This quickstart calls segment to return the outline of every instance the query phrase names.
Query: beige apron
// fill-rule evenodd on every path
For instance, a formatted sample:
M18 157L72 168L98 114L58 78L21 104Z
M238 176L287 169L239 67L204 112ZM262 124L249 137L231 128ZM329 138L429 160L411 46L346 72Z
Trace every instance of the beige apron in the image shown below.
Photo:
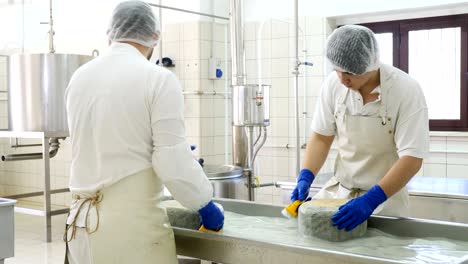
M387 117L386 97L384 87L382 87L381 98L381 104L378 117L362 116L355 116L347 114L345 102L350 92L348 88L345 95L340 98L335 109L335 116L337 131L336 142L338 146L338 153L335 164L335 174L313 198L320 199L338 198L342 199L347 198L354 198L363 194L382 179L399 158L394 140L394 132L391 118ZM377 214L391 216L399 216L404 217L408 216L408 192L406 187L405 187L391 197L373 212Z
M67 222L68 227L64 239L68 240L67 249L68 260L70 264L131 263L143 264L148 263L177 263L174 235L164 210L156 206L158 196L162 191L162 185L151 167L133 175L127 177L93 195L76 193L74 196L75 200L72 204Z

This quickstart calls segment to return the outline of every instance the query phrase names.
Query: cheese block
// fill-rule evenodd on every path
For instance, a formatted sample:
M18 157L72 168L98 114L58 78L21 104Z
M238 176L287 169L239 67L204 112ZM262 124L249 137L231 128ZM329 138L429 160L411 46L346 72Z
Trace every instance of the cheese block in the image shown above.
M198 212L193 210L188 209L184 207L178 202L175 200L168 200L160 202L160 206L166 210L171 226L196 230L200 227L200 218Z
M320 238L326 240L336 242L343 241L355 238L362 237L367 232L367 221L364 222L351 231L346 233L345 229L339 230L332 225L331 217L337 212L339 207L347 202L347 199L314 199L304 203L299 207L298 226L299 233L305 236L311 236Z
M197 211L186 208L179 203L178 201L174 200L161 201L160 206L166 210L171 226L176 227L185 228L194 230L198 230L200 226L200 217ZM223 212L224 212L223 206L217 203L213 203Z

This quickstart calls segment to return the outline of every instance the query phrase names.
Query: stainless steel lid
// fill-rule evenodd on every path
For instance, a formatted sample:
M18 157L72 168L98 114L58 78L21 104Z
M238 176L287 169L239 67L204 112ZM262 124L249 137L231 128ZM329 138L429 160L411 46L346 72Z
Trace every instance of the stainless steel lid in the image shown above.
M205 165L203 168L209 180L224 180L238 178L243 177L243 169L240 167L232 165Z

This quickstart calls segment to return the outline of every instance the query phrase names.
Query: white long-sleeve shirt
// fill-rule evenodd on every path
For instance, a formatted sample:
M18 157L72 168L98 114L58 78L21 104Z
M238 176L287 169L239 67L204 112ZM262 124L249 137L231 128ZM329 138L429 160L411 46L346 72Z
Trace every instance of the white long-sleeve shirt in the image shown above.
M363 99L359 92L351 90L345 102L347 112L352 115L367 116L378 116L381 103L381 99L380 95L382 90L388 91L386 100L388 108L387 116L392 120L394 134L394 138L399 157L406 156L410 156L418 158L425 158L429 150L429 133L428 110L424 95L422 90L418 83L407 74L392 66L388 65L382 64L380 68L380 85L373 90L372 93L378 93L379 97L376 101L363 104ZM331 136L336 135L336 127L334 110L340 99L344 95L348 89L341 83L335 72L332 72L324 82L321 90L321 94L315 112L311 127L311 130L322 135Z
M213 189L202 169L192 156L189 145L186 141L183 113L184 105L182 92L179 82L171 72L150 62L133 46L122 43L113 43L109 52L94 59L77 70L73 76L66 91L66 104L72 149L70 188L72 192L94 192L140 171L153 167L156 174L166 186L174 197L185 206L196 210L207 204L212 199Z

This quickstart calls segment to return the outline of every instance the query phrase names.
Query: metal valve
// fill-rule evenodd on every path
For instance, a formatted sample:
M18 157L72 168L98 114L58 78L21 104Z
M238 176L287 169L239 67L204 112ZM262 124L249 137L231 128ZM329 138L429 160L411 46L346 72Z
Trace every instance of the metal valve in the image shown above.
M261 91L257 91L256 93L256 97L254 98L256 102L257 107L258 106L261 106L263 103L263 98L264 100L263 93Z

